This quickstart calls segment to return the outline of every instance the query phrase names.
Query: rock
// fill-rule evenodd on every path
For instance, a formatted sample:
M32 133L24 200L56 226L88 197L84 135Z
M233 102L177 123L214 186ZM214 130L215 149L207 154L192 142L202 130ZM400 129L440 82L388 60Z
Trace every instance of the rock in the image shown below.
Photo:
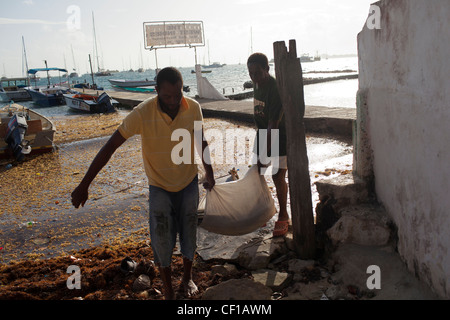
M285 240L285 244L288 250L294 252L296 251L295 244L293 237L293 233L291 232L289 232L284 236Z
M332 228L327 231L327 234L335 246L341 243L351 243L370 246L382 246L387 244L391 237L390 221L382 208L378 206L366 205L346 207L341 212L341 217Z
M270 288L274 291L280 291L284 289L290 282L293 276L288 273L283 272L279 272L272 270L258 270L251 273L255 281L260 283Z
M321 300L324 294L327 290L330 285L326 278L316 282L311 282L307 284L300 282L296 283L292 286L288 287L285 291L287 296L281 300Z
M342 286L334 285L330 286L325 292L325 294L328 298L330 300L336 300L344 298L347 292L344 290Z
M310 268L314 267L315 261L313 260L308 260L294 259L290 259L288 263L289 270L290 272L299 273L304 269L306 268Z
M227 263L223 264L225 265L216 265L212 266L211 271L211 275L220 274L223 276L227 276L236 274L238 271L235 265Z
M429 287L416 278L413 274L408 271L406 266L394 249L389 247L373 247L350 244L341 244L333 254L329 262L334 264L334 269L337 270L331 277L334 284L338 284L346 288L350 286L357 288L367 296L369 292L374 299L387 300L397 299L402 300L419 300L436 299L436 296ZM367 284L375 273L367 271L369 266L375 266L379 267L379 272L381 289L370 289Z
M148 299L149 297L149 292L146 290L143 291L137 294L137 297L141 299Z
M231 279L214 286L207 289L202 296L202 300L271 300L272 290L260 283L253 281L249 279Z
M141 292L147 290L149 290L151 287L151 282L150 277L144 274L142 274L134 281L133 286L133 291L136 292Z
M279 239L273 238L275 239L259 240L251 242L242 248L236 261L243 267L250 270L254 270L263 269L267 267L271 260L282 254L287 250L284 244L284 240L281 236Z
M154 279L156 276L156 267L154 261L144 259L137 264L135 272L137 273L135 274L145 274L149 276L151 278L149 279Z
M348 174L344 175L340 175L334 178L321 180L315 183L321 201L327 198L333 198L336 202L333 207L337 210L345 206L365 202L368 198L368 190L366 184L363 180L352 174Z

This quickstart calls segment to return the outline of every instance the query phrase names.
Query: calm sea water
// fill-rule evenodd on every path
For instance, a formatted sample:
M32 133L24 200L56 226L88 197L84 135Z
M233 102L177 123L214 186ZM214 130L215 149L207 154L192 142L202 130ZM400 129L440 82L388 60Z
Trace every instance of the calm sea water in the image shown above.
M305 100L306 105L349 108L355 108L356 94L358 86L358 79L340 80L304 86ZM240 93L246 90L243 86L245 82L250 80L245 63L237 65L226 65L220 68L204 69L213 71L202 75L219 91L224 94ZM345 58L331 58L313 62L302 63L302 68L305 78L324 78L338 76L346 74L354 74L358 72L358 61L357 57L347 57ZM141 73L137 72L124 71L105 77L94 77L95 83L106 90L115 91L107 79L115 79L138 80L153 79L155 76L155 70L147 70ZM21 102L27 107L39 109L39 112L47 116L62 116L74 113L66 106L47 108L37 107L31 102ZM180 72L182 73L185 85L190 86L190 92L186 93L187 96L194 97L197 93L196 76L190 72L195 68L179 68ZM92 83L92 78L90 74L85 74L80 77L70 79L71 81ZM40 75L43 78L37 82L37 85L47 85L47 80L44 73ZM53 84L59 82L58 75L50 80ZM270 74L274 75L274 67L271 66ZM353 72L340 72L344 70L350 70ZM62 81L66 80L62 77Z

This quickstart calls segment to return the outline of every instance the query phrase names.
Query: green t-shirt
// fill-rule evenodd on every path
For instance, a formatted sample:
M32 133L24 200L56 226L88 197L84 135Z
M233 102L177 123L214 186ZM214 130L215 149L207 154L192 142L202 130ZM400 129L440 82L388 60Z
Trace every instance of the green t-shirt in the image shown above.
M278 90L276 80L271 75L267 85L257 87L254 85L254 117L256 125L258 129L267 129L270 120L279 120L279 156L286 156L286 134L284 110L283 110L280 96ZM257 152L259 155L259 142L258 144Z

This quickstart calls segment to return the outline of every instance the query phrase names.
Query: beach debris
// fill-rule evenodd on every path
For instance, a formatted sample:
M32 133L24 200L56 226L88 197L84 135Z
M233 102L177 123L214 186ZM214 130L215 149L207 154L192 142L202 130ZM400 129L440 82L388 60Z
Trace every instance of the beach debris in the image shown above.
M253 83L250 79L249 81L244 82L243 87L245 89L249 89L253 88Z
M72 255L69 257L72 262L78 262L82 260L83 259L79 259Z
M120 267L121 271L125 274L130 274L134 272L136 268L136 262L129 257L126 257L126 258L122 260Z
M46 244L50 242L50 239L48 238L44 238L43 237L39 238L31 239L31 242L37 245L42 245Z
M231 181L235 181L239 180L239 176L238 173L239 169L237 169L234 167L228 172L230 175L230 177L226 180L227 182Z
M145 291L151 289L151 280L149 276L145 274L141 274L134 282L132 288L134 292L140 292Z

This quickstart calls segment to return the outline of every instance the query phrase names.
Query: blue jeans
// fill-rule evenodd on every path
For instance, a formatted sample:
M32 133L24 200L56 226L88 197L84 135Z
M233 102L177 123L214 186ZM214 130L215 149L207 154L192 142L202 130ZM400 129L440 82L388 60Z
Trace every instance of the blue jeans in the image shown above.
M163 267L169 267L171 264L172 255L176 242L177 233L179 234L180 248L184 257L192 261L197 247L197 236L199 193L198 180L198 175L189 185L179 192L169 192L158 187L152 186L149 187L149 219L151 243L156 263Z

